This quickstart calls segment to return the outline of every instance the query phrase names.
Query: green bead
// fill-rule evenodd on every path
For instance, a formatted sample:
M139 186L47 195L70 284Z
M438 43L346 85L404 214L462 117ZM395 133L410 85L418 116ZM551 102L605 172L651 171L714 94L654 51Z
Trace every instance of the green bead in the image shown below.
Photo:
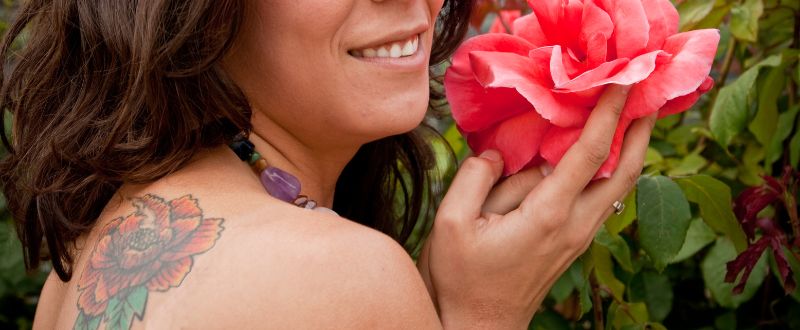
M254 151L251 156L248 162L250 165L254 165L261 157L261 155L257 152Z

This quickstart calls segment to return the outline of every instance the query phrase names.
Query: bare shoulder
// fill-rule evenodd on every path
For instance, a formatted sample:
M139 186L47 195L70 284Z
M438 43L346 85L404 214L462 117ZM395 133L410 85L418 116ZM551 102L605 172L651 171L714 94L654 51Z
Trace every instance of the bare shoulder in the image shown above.
M280 219L254 224L254 228L237 239L237 245L254 248L251 252L231 257L236 263L250 265L240 273L260 294L251 295L245 304L251 306L252 312L261 314L278 328L309 328L328 327L333 324L345 327L372 328L438 327L438 319L424 284L412 260L399 244L383 233L334 215L287 206Z
M241 184L230 177L217 181L210 177L190 187L187 179L173 178L148 187L127 190L104 210L91 234L81 239L72 280L59 286L55 277L43 292L36 324L40 328L48 327L88 329L109 328L329 328L333 327L384 328L440 328L435 310L421 277L411 259L398 243L380 232L334 215L299 208L267 197L261 186Z

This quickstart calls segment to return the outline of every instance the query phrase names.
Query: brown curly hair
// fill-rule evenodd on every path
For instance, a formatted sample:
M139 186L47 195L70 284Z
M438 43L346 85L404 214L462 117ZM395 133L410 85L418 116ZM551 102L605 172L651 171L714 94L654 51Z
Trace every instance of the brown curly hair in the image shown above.
M244 0L162 0L140 1L97 0L31 0L23 2L16 20L9 28L0 51L11 72L1 72L0 106L13 115L12 136L0 135L9 154L0 162L0 181L24 248L27 268L37 268L41 260L51 259L54 270L64 282L71 278L75 239L89 231L106 204L123 183L150 183L183 167L199 150L226 144L237 132L250 130L251 109L246 98L221 68L220 59L226 54L238 32L245 7ZM430 192L435 159L429 139L442 137L423 124L417 130L365 144L344 170L337 184L334 209L345 217L380 230L406 246L414 228L427 227L436 201ZM473 1L446 0L441 14L431 64L439 63L448 58L465 34ZM11 51L16 38L23 38L24 47L18 52ZM398 195L402 204L394 203Z

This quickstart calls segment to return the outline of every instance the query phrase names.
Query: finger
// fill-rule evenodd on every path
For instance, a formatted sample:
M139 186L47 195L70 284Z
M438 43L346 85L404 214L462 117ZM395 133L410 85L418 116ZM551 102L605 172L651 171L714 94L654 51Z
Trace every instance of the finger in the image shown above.
M609 179L592 184L579 198L579 202L587 212L594 212L594 214L606 214L597 222L602 223L613 210L612 204L616 201L621 201L628 193L636 183L642 170L653 126L656 120L656 114L636 120L631 126L625 136L619 166ZM599 223L595 226L599 229Z
M626 86L612 85L606 91L591 114L578 140L566 153L554 170L552 174L539 185L530 196L553 196L560 205L571 205L594 176L597 171L607 158L620 116L630 87ZM525 201L523 205L525 210L530 206ZM537 201L531 201L532 205Z
M482 208L482 213L492 213L504 215L517 208L525 197L552 169L548 169L550 165L546 165L533 167L517 173L508 177L495 186L489 194Z
M437 211L437 221L450 221L461 222L476 219L480 217L481 208L489 192L502 174L503 164L501 154L495 150L486 150L478 157L467 158L462 164L455 176Z

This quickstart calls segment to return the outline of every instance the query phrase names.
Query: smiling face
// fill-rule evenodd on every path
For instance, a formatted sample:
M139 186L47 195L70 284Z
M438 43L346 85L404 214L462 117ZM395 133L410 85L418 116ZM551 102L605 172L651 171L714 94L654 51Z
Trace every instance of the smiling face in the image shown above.
M429 94L428 67L435 20L444 0L254 0L249 2L244 24L233 48L224 61L226 69L248 98L254 110L254 125L258 125L256 117L263 115L309 144L328 143L363 143L411 130L421 122L426 112Z

